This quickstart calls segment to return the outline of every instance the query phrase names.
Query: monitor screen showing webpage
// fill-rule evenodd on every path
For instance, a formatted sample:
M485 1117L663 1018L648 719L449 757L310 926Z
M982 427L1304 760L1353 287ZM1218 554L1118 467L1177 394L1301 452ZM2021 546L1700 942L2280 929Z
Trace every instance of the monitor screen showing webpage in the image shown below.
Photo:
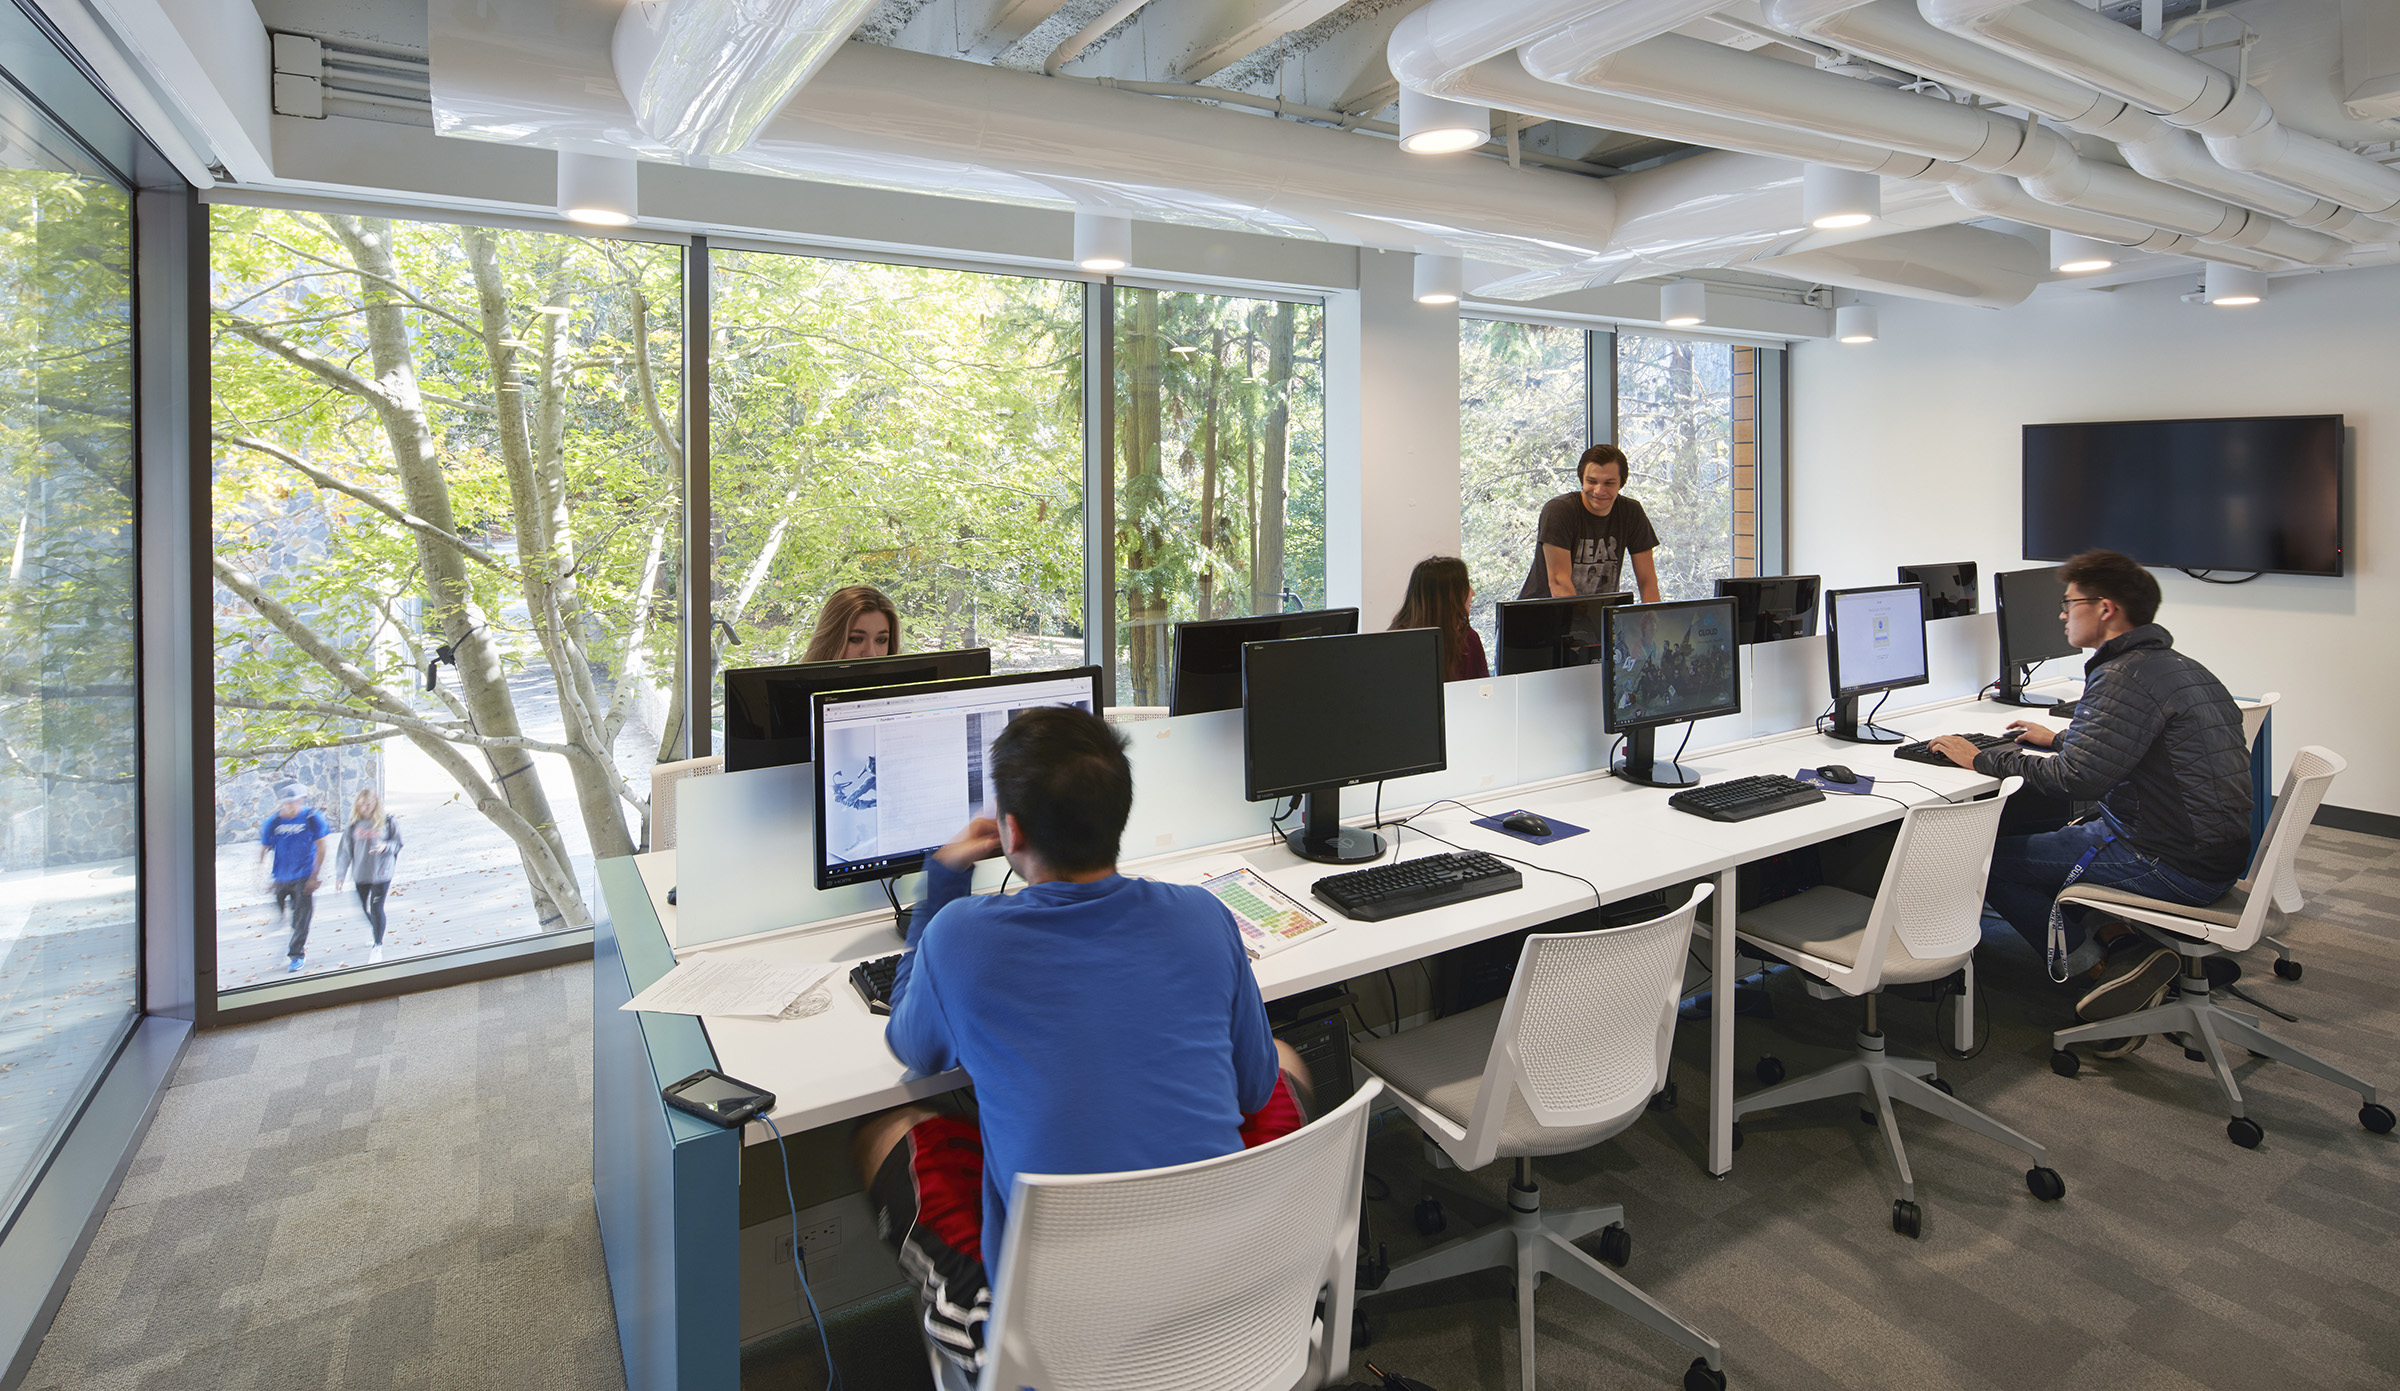
M1928 676L1921 586L1913 585L1841 591L1829 597L1832 632L1831 671L1833 690L1837 697L1885 690L1922 683Z
M816 764L817 885L822 889L920 870L928 852L950 841L971 819L994 815L989 765L991 747L1011 720L1030 709L1065 705L1096 713L1100 708L1097 666L1064 672L1032 673L816 696L819 759Z

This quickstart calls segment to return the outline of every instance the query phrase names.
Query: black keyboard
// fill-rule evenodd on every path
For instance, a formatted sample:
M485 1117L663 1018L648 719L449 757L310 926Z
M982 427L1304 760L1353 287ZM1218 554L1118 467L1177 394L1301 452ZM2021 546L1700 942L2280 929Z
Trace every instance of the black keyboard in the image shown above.
M851 969L850 979L873 1013L888 1016L891 1012L890 990L905 952L858 963Z
M1893 750L1893 757L1935 766L1956 767L1949 758L1931 749L1930 740L1901 744ZM1967 733L1958 736L1974 744L1979 752L1997 747L2008 746L2021 747L2013 734L1989 734Z
M1353 920L1376 921L1521 888L1522 874L1494 855L1470 851L1437 854L1318 879L1311 889L1315 897Z
M1739 778L1676 792L1667 799L1671 808L1716 821L1736 822L1824 800L1823 791L1785 775L1767 774Z

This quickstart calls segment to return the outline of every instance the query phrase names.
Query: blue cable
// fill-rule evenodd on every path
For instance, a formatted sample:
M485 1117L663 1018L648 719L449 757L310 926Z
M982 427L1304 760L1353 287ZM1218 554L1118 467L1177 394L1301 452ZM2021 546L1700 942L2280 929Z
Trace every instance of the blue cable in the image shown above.
M843 1382L831 1352L824 1321L816 1305L805 1272L805 1258L797 1222L797 1207L789 1169L788 1149L783 1137L771 1118L763 1113L755 1117L766 1125L777 1142L782 1160L784 1181L787 1193L787 1203L791 1215L792 1247L796 1276L819 1332L821 1345L828 1368L831 1387L842 1388Z

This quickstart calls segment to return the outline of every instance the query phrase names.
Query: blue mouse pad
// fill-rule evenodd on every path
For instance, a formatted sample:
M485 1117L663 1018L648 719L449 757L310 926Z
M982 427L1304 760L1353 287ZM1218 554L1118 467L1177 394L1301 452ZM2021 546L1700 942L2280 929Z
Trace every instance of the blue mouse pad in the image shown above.
M1472 824L1533 844L1547 844L1586 833L1587 828L1572 825L1554 816L1544 816L1543 818L1553 829L1549 836L1535 836L1512 830L1502 825L1503 818L1521 808L1497 816L1475 819Z
M1829 793L1860 794L1871 792L1875 784L1874 777L1860 775L1856 783L1846 784L1829 781L1819 776L1814 767L1799 769L1795 775L1797 780Z

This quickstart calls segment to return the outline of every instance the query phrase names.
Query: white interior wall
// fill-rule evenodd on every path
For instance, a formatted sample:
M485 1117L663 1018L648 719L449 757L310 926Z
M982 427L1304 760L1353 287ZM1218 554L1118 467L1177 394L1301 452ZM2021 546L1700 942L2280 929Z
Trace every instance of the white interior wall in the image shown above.
M1414 261L1408 254L1363 250L1359 254L1359 290L1328 298L1327 355L1328 603L1360 606L1362 630L1381 631L1402 600L1409 572L1417 561L1434 554L1457 555L1461 547L1457 312L1455 306L1425 307L1414 300Z
M2400 403L2394 402L2394 323L2400 323L2400 267L2276 278L2266 303L2236 310L2181 303L2182 277L2114 290L2049 292L2006 312L1881 300L1881 339L1870 345L1796 344L1793 368L1790 505L1793 572L1822 572L1828 586L1890 581L1896 564L1974 559L1988 573L2021 565L2020 425L2056 421L2332 413L2344 415L2349 435L2347 574L2339 579L2269 576L2238 586L2213 585L2163 571L2160 622L2237 694L2282 693L2274 718L2278 778L2295 747L2322 743L2350 761L2327 801L2347 808L2400 815L2400 742L2390 735L2390 701L2400 677L2400 566L2384 542L2400 535Z

